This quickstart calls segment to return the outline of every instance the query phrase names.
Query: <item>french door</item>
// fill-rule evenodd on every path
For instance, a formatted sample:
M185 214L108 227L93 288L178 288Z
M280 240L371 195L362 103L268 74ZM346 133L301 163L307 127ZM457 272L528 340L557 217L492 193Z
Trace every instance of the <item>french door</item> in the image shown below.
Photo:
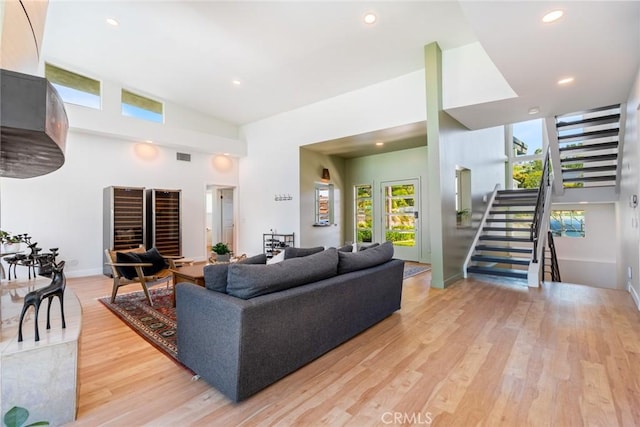
M409 180L381 182L381 232L378 241L390 240L394 246L394 257L406 260L420 261L421 255L421 237L419 228L420 184L418 178Z

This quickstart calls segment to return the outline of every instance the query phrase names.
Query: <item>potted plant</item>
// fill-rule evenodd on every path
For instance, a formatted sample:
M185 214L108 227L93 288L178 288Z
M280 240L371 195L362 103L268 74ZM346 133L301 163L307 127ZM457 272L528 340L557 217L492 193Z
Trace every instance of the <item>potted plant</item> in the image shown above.
M457 224L458 226L467 225L467 221L469 218L471 213L470 209L461 209L463 210L458 210L456 213Z
M12 235L8 232L0 229L0 242L3 246L4 252L14 252L19 251L20 247L20 243L24 242L23 235Z
M231 251L226 243L219 242L212 247L211 251L217 255L211 257L218 262L226 262L230 261Z

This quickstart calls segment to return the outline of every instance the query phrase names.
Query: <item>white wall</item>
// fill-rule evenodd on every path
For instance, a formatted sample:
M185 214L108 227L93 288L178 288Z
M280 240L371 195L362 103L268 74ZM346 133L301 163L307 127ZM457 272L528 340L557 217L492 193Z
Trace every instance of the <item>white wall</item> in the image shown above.
M616 278L617 254L616 208L614 203L591 204L553 204L551 210L584 210L585 220L585 237L554 237L561 278L563 282L581 284L605 288L620 288Z
M323 155L300 147L300 234L296 239L296 246L303 247L329 246L338 247L343 245L345 240L344 233L345 226L344 217L345 162L341 157ZM334 222L331 226L323 227L314 227L316 206L315 199L315 186L320 180L323 167L329 169L331 179L329 184L333 185L333 208Z
M374 85L243 126L241 135L247 143L248 156L240 160L239 202L240 206L239 245L245 252L253 254L262 252L262 234L274 228L280 233L295 233L300 236L300 201L298 196L300 191L299 147L305 145L426 120L424 79L422 70ZM292 194L294 200L286 202L274 202L274 194Z
M622 150L623 161L620 191L620 200L618 204L617 218L619 242L618 253L618 286L629 289L640 310L640 229L639 225L640 217L640 207L632 208L629 202L632 195L640 195L640 179L639 175L640 153L640 134L639 130L640 116L640 69L627 101L625 132ZM627 273L631 269L631 278Z
M0 228L15 233L29 233L44 251L52 247L60 247L60 258L68 261L64 271L70 276L101 274L104 261L102 242L103 218L102 196L104 187L115 185L155 188L182 189L182 226L183 256L205 259L205 192L207 184L236 186L238 179L237 159L229 157L192 153L191 162L176 161L176 151L162 146L132 143L125 140L71 131L68 138L65 163L59 170L44 176L24 180L4 178L0 179Z

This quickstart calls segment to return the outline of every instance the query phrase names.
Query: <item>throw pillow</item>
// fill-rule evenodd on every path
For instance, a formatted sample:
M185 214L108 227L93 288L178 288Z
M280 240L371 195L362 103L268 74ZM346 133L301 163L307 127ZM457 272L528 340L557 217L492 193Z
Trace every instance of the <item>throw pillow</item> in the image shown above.
M143 267L143 273L147 276L152 276L164 269L168 268L169 266L167 262L158 251L157 248L154 247L141 254L137 254L140 261L138 262L147 263L151 263L152 266Z
M323 246L319 246L317 247L303 248L293 247L289 247L285 248L284 253L284 260L297 257L305 257L325 250Z
M227 285L227 277L228 267L230 264L221 264L213 264L207 265L203 267L203 273L205 285L205 288L209 290L224 293L226 293Z
M338 252L334 247L305 257L298 257L286 260L276 264L264 265L231 264L228 269L227 288L227 293L238 298L247 299L283 290L332 277L337 274Z
M389 240L381 245L361 251L353 253L343 252L338 252L339 257L338 270L338 274L342 274L367 268L384 263L391 259L394 253L393 245Z
M217 292L226 293L227 289L227 277L229 264L216 264L208 265L203 268L205 285L205 288ZM238 262L238 264L266 264L267 259L265 254L261 254L246 258Z
M116 263L139 263L141 262L138 256L139 254L131 252L116 252ZM135 267L118 266L117 269L120 275L130 280L137 277L137 273Z

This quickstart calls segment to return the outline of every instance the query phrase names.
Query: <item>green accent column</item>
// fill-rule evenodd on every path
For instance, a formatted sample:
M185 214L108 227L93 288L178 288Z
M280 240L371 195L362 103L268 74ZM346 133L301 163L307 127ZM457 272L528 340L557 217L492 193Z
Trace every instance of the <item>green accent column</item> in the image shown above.
M424 47L425 65L426 95L427 123L428 164L429 206L429 223L431 243L431 254L432 276L431 286L435 288L445 288L444 273L444 247L443 224L442 197L441 159L440 140L440 115L442 111L442 53L437 43L433 42Z

